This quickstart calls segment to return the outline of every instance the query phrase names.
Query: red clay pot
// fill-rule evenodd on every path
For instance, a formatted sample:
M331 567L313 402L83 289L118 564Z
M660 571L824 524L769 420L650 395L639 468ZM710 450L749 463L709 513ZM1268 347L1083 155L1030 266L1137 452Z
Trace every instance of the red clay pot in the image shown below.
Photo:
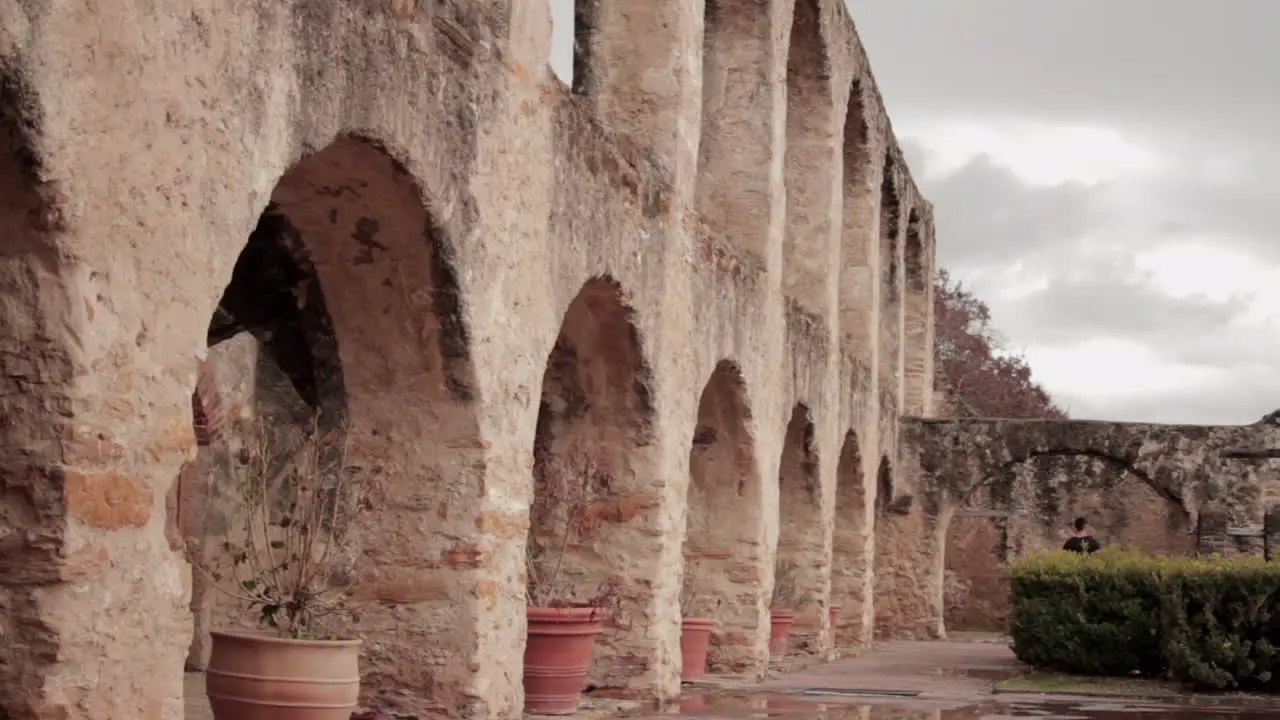
M705 675L710 637L716 621L712 618L684 618L682 625L681 645L682 655L682 680L692 680Z
M830 642L833 649L837 644L837 633L839 614L841 607L839 604L829 604L829 622Z
M786 655L791 628L794 621L794 611L790 609L771 609L771 621L769 650L772 659L780 659Z
M603 613L601 608L549 608L527 607L528 628L523 677L525 696L524 712L545 715L565 715L577 712L595 642L603 628Z
M228 630L211 632L212 650L206 674L206 690L213 718L223 720L348 720L358 704L360 683L359 660L361 640L309 640L278 638L273 632Z

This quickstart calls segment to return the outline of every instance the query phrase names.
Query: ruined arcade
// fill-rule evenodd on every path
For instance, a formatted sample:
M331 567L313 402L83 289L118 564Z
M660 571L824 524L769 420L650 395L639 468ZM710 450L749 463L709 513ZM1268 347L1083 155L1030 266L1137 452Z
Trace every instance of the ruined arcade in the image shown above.
M200 668L210 627L244 621L193 578L183 540L218 524L211 491L247 417L334 418L345 432L350 464L376 491L357 533L363 552L349 627L364 640L364 692L370 702L466 717L514 718L520 711L527 541L537 465L574 445L609 461L619 482L597 500L606 522L570 555L582 587L614 583L626 622L606 630L590 670L593 684L664 699L679 694L680 579L686 558L695 559L718 606L711 669L759 673L766 665L770 597L779 563L795 568L796 654L829 657L828 606L842 605L836 642L855 647L871 635L879 598L912 581L915 536L928 522L897 473L899 418L931 414L933 215L910 178L843 1L579 2L574 84L566 88L547 69L552 27L545 2L444 2L207 4L168 9L89 1L0 5L0 89L5 147L0 319L0 635L0 717L180 719L184 668Z

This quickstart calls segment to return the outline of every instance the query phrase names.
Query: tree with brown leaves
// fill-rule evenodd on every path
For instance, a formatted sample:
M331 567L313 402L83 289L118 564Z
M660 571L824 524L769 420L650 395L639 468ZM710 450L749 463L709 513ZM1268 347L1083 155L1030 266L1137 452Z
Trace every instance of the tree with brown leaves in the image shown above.
M939 269L935 279L936 366L938 385L947 392L948 403L955 414L968 417L1013 418L1067 418L1067 412L1058 406L1043 387L1032 379L1031 369L1022 353L1009 352L992 324L989 306L958 280L953 280L945 269Z

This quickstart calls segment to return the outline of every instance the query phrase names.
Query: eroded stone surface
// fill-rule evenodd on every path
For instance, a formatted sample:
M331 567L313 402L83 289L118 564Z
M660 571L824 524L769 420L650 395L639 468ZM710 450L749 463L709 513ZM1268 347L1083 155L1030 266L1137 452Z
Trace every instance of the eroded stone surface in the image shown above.
M364 639L364 693L370 705L474 717L515 717L521 708L527 533L537 445L576 438L615 459L624 493L596 504L601 530L571 550L584 587L605 578L618 585L624 617L601 642L592 681L663 699L678 693L682 557L711 557L707 592L719 596L718 664L762 672L777 548L797 552L804 567L800 625L806 653L827 651L826 607L842 603L852 637L868 637L874 518L905 485L876 481L878 463L895 457L902 409L928 416L932 382L926 278L933 265L932 212L908 176L844 2L775 0L697 17L695 4L583 3L582 81L566 89L546 69L551 27L546 4L516 2L188 4L180 10L76 0L0 15L0 173L5 191L0 233L0 630L15 662L0 665L0 714L15 718L181 718L184 668L207 662L207 629L252 621L202 580L192 583L187 558L219 563L212 541L236 520L225 482L243 453L245 425L258 416L296 425L317 411L346 445L352 471L374 492L355 529L357 611L343 621ZM800 480L783 460L790 417L802 405L808 415ZM831 589L836 523L855 526L839 545L852 569ZM802 488L809 512L780 518L782 485ZM857 460L840 463L850 432L858 439ZM838 493L865 498L837 516ZM557 418L559 433L539 433L539 416Z

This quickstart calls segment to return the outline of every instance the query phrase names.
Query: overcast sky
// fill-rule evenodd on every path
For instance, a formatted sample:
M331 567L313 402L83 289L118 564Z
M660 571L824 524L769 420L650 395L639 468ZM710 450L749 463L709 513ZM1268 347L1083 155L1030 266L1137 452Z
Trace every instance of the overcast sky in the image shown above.
M1274 238L1280 223L1280 139L1280 0L847 0L914 176L935 206L940 262L990 304L995 322L1014 349L1024 350L1036 376L1074 417L1178 423L1250 423L1280 406L1280 243ZM552 64L568 65L569 42L556 42ZM551 0L558 19L567 18L571 0Z
M968 282L992 307L995 322L1015 347L1025 349L1035 375L1076 417L1190 423L1247 423L1280 406L1280 203L1280 45L1280 0L849 0L850 7L914 176L935 205L940 263Z

